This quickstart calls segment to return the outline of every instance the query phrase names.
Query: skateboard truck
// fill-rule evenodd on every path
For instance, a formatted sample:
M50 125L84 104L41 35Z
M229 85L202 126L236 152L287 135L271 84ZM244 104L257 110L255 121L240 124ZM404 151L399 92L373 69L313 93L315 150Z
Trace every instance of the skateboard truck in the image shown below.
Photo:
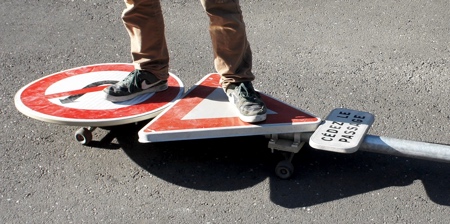
M312 148L322 150L343 153L353 153L358 150L374 120L374 116L367 112L360 111L343 108L336 108L328 115L325 121L323 121L313 133L308 132L283 134L274 134L266 135L266 138L270 138L268 146L272 151L277 150L284 152L285 159L281 161L276 165L275 172L277 176L283 179L287 179L291 177L294 171L292 163L293 156L300 151L306 141L309 141L309 144Z
M281 161L276 165L275 170L276 175L282 179L287 179L291 177L294 171L294 167L292 163L292 160L295 154L298 153L305 143L301 141L301 133L293 133L293 138L291 139L280 138L280 134L274 134L266 135L266 138L270 138L268 144L268 148L270 148L273 154L274 150L282 151L285 159Z

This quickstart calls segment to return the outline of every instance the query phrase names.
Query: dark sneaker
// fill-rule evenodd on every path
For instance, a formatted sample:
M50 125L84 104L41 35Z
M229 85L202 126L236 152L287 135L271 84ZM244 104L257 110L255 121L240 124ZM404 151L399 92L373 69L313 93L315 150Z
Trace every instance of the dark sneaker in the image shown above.
M264 121L266 118L266 113L267 109L264 102L262 101L259 93L255 91L251 83L252 82L241 82L243 83L230 84L227 89L226 93L230 102L234 104L239 112L239 117L242 121L251 123Z
M168 88L167 80L159 80L156 76L149 72L142 70L136 69L130 73L121 81L102 90L107 93L106 100L113 102L120 102L124 101L129 100L138 96L146 93L157 92L165 90Z

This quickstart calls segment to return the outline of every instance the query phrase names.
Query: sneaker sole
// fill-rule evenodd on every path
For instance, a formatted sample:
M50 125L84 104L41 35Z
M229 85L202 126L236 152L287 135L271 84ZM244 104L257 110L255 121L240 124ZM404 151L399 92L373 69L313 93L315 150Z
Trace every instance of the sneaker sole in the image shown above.
M164 91L164 90L168 89L168 85L166 81L164 84L155 86L136 93L125 96L118 96L106 95L106 100L113 102L121 102L125 101L130 100L140 95L148 93Z
M239 115L239 118L243 121L249 123L253 123L265 121L267 116L265 115L267 114L260 114L262 115L247 116L243 115Z

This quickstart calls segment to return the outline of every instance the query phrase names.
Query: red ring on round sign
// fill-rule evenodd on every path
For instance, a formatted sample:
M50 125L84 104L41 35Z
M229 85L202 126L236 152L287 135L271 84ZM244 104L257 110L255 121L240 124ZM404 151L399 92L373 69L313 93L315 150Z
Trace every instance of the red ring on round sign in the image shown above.
M168 80L169 89L156 93L151 97L140 103L120 108L101 110L95 110L71 108L55 104L49 101L49 96L45 94L46 90L53 84L66 78L79 75L95 72L108 71L116 71L131 72L134 68L133 64L127 63L108 63L106 64L98 64L85 66L71 69L52 74L35 81L22 88L16 97L23 105L30 110L30 113L35 113L53 117L57 120L59 118L72 120L76 123L76 120L109 120L126 119L130 117L151 113L160 110L179 97L184 90L184 86L178 78L171 74ZM40 115L32 114L38 117Z

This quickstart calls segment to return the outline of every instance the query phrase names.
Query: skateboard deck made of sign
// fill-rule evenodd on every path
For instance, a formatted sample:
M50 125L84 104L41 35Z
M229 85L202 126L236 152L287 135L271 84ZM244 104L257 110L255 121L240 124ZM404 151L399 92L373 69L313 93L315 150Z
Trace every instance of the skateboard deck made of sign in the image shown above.
M56 124L83 127L75 132L75 139L86 146L92 139L92 131L98 127L108 127L148 120L150 121L138 133L138 142L145 143L246 136L264 135L270 139L268 146L272 150L277 150L287 153L286 159L276 165L276 174L283 179L290 177L293 173L292 158L306 142L301 138L302 133L313 133L308 140L311 147L318 149L342 153L352 153L356 151L374 120L374 116L370 113L343 108L334 109L325 120L287 104L257 90L268 108L266 120L256 123L248 123L240 120L235 106L230 103L220 84L220 74L212 73L206 75L185 93L183 82L175 75L170 72L168 81L169 89L160 92L144 94L127 101L115 103L106 100L103 89L125 78L135 67L129 63L104 63L84 66L66 70L49 75L34 81L23 87L16 93L14 100L16 108L26 116L42 121ZM284 136L290 136L287 140Z
M15 106L20 112L29 117L46 122L72 126L79 126L83 127L76 132L75 137L81 144L88 144L92 138L92 131L97 127L106 127L132 123L142 121L153 118L178 98L184 93L184 86L181 80L175 74L170 74L168 81L169 88L162 92L145 94L130 100L118 103L113 103L105 99L105 94L102 90L108 86L121 80L134 70L134 65L127 63L106 63L85 66L69 69L46 76L30 83L19 90L14 97Z

